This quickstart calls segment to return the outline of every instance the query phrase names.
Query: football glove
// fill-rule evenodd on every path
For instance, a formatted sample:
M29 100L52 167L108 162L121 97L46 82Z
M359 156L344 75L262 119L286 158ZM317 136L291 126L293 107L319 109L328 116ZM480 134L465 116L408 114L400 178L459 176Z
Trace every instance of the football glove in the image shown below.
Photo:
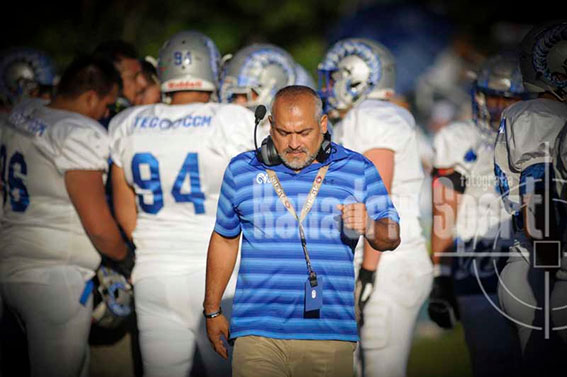
M361 267L358 276L355 287L355 312L357 321L360 327L362 327L364 323L364 318L363 314L364 308L370 297L374 289L375 279L376 275L376 271L367 270Z
M127 249L127 255L123 260L119 261L114 260L102 254L102 261L101 265L109 267L122 275L127 279L130 279L132 270L133 270L135 262L135 246L132 242L126 241Z
M434 278L432 290L430 294L428 308L428 313L431 320L441 327L447 329L453 328L460 317L456 297L454 293L452 278L451 276L439 276Z

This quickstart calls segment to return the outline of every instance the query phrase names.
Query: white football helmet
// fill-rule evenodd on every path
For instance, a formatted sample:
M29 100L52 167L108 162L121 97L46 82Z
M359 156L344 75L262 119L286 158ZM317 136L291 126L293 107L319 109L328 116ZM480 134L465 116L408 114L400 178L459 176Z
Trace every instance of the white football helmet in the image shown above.
M528 94L524 87L520 70L519 61L518 56L511 54L500 54L487 58L481 65L476 75L472 90L472 101L473 119L476 125L489 134L497 131L500 123L500 119L502 111L515 100L527 99ZM491 105L488 97L501 97L497 104Z
M116 328L121 325L126 318L132 313L133 297L132 287L128 282L125 277L110 267L101 265L96 272L97 287L95 291L92 320L97 325L104 328Z
M30 95L30 93L41 86L48 87L53 87L57 81L56 71L55 66L51 58L43 52L32 48L12 48L1 52L0 61L0 99L6 104L13 105L20 100Z
M179 91L205 91L214 93L218 90L220 67L220 54L216 45L208 36L196 31L183 31L176 34L164 43L159 52L158 63L158 74L161 85L161 89L163 93L167 93Z
M284 50L272 44L253 44L238 51L224 66L220 92L221 102L233 102L236 95L246 95L245 107L254 108L260 104L269 106L277 91L286 86L295 84L296 78L296 64L291 56Z
M332 110L346 110L367 98L386 99L390 98L394 95L395 77L395 61L391 52L383 45L373 40L365 38L348 38L336 42L328 51L318 67L318 71L320 79L320 95L326 101L326 106Z
M550 92L563 102L567 101L567 20L561 20L537 25L529 31L520 44L520 66L525 86L528 91L535 93Z

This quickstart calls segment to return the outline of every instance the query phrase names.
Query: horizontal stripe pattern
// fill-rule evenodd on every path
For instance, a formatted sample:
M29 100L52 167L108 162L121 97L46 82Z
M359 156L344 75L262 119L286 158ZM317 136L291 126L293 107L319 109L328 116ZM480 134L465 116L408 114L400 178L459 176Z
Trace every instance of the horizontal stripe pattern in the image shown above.
M370 217L378 219L387 217L399 222L398 215L373 164L362 155L333 144L334 150L329 159L330 167L311 210L303 222L311 264L323 283L323 305L317 318L305 318L304 307L307 267L299 235L297 221L282 204L267 177L264 166L258 162L253 152L243 153L234 158L226 169L219 199L215 231L225 237L234 237L242 231L243 235L240 265L231 321L231 337L254 335L285 339L329 339L354 341L358 339L354 310L354 274L353 261L354 249L359 237L342 230L341 212L337 208L338 204L365 202ZM296 173L281 165L272 167L296 212L300 213L321 164L315 163Z

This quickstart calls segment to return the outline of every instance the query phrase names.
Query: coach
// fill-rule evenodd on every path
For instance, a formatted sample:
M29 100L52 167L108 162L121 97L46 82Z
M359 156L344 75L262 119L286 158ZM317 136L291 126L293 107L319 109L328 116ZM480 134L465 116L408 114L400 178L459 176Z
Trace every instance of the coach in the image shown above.
M363 156L331 142L327 130L327 116L322 114L322 101L312 89L302 86L290 86L280 90L275 97L269 118L271 125L270 138L259 150L243 153L233 158L225 172L218 206L216 225L209 244L204 310L209 338L215 350L224 358L229 357L221 336L236 340L233 356L233 376L347 376L353 373L353 354L358 338L354 307L354 281L353 252L360 235L364 235L374 249L382 251L395 249L399 243L398 215L373 164ZM243 235L240 266L230 328L220 306L221 297L235 265L241 231Z

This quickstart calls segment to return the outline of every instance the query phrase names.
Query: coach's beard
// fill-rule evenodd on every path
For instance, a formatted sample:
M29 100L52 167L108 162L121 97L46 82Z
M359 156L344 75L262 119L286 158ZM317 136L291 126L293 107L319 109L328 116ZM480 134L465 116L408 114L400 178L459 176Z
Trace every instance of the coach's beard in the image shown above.
M279 153L280 158L285 166L293 170L300 170L312 164L316 160L318 153L318 151L310 155L307 148L302 148L295 149L287 148L282 152L284 153ZM305 154L306 158L303 160L288 158L288 153L299 152Z

